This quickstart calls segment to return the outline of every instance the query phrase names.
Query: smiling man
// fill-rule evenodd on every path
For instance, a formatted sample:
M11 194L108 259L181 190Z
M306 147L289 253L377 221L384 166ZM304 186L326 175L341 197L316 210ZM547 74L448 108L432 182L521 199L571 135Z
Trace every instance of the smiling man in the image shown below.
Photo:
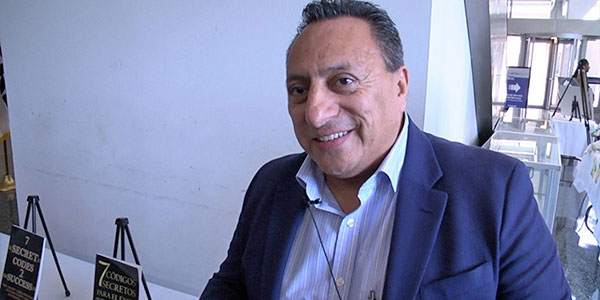
M404 65L402 47L397 30L385 11L370 3L358 1L317 1L307 5L303 13L303 21L287 53L287 75L288 107L298 141L306 152L277 159L268 163L259 170L249 187L237 227L226 258L219 270L208 283L200 299L568 299L569 291L550 233L540 215L533 195L527 169L518 161L500 154L447 141L424 133L413 123L405 112L410 74Z
M391 72L387 69L376 42L371 36L370 25L366 21L350 17L340 17L335 19L318 22L307 27L297 38L289 50L287 68L288 107L294 126L296 135L301 145L326 176L327 184L346 214L354 211L360 204L357 195L359 187L370 177L380 164L398 137L403 120L402 115L405 109L408 84L408 72L405 66L401 66Z

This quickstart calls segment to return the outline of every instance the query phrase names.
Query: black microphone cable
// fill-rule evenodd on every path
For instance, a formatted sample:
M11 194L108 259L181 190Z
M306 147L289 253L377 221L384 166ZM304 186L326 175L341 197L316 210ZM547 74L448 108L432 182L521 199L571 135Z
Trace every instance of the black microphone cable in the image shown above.
M334 275L332 269L332 267L327 254L325 250L319 230L315 219L313 214L312 213L311 209L311 205L315 205L321 203L321 200L319 199L313 201L307 198L308 208L309 213L313 222L319 241L322 250L325 256L333 284L337 294L339 300L342 300L342 298L336 283Z

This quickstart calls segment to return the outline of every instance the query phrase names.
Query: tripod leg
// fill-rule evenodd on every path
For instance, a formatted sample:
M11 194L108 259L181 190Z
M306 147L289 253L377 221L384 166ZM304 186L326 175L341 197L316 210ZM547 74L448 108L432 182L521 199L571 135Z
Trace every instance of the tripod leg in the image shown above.
M36 211L34 207L32 207L31 219L32 221L32 229L33 233L37 233L36 224L37 226L36 215ZM38 202L36 201L34 201L34 205L38 204Z
M130 231L128 225L125 225L125 231L126 231L130 246L136 264L141 265L134 245ZM142 281L148 300L152 300L147 283L144 275L142 271Z
M53 257L62 282L63 286L65 290L65 294L67 297L70 296L70 292L68 288L61 269L59 263L49 232L43 216L43 215L39 202L39 198L37 202L36 200L35 203L38 213L39 213L41 222L48 241L49 246L50 246ZM34 224L35 220L34 218L32 224ZM33 216L35 216L35 212L34 211Z
M124 236L125 232L125 228L128 228L126 227L121 227L121 260L125 260L125 238ZM127 226L126 224L125 226Z
M28 201L28 205L26 215L24 227L24 229L27 229L28 222L31 215L32 227L32 232L36 234L36 219L35 204L37 204L39 200L38 196L28 196L27 201Z
M142 281L146 295L148 300L152 300L152 298L146 281L143 272L142 273Z
M584 123L586 128L586 132L587 142L588 145L591 144L590 128L588 119L585 119Z
M24 229L27 229L28 225L28 224L30 213L32 209L32 204L30 200L30 198L27 199L28 203L26 211L26 214L24 222Z
M119 241L119 236L120 234L121 244L121 260L125 260L125 239L124 235L125 233L125 229L123 229L127 226L128 222L128 218L118 218L115 220L116 228L115 241L113 253L113 258L117 258L118 249Z
M565 88L562 94L559 98L559 100L553 113L551 117L554 117L558 109L559 108L564 96L566 93L568 88L571 84L572 80L575 78L577 73L575 73L570 79L566 86L568 87L566 88ZM563 113L564 115L564 112Z
M116 229L115 239L113 253L113 258L117 258L117 254L119 241L119 234L120 228L119 224L117 224Z

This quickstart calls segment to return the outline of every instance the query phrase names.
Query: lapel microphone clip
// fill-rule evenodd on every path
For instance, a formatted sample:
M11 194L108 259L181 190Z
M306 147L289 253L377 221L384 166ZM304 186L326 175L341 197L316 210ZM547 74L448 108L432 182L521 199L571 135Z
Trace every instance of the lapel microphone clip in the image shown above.
M306 199L309 206L312 205L320 204L322 202L320 198L315 200L311 200L307 197Z

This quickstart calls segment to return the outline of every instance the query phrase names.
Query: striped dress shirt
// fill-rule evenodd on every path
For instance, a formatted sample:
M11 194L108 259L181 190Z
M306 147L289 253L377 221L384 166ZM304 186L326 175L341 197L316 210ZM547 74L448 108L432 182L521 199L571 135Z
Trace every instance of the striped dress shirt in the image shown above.
M288 259L282 284L281 299L338 299L335 283L343 300L354 300L381 299L384 284L397 198L397 186L406 151L409 118L404 113L404 124L400 134L390 151L374 174L360 187L358 194L360 205L356 210L348 214L344 213L325 182L324 175L313 160L307 155L296 176L300 185L304 187L309 200L322 200L319 204L308 207L313 214L332 268L334 278L331 277L326 258L321 246L311 214L307 211L298 230Z

